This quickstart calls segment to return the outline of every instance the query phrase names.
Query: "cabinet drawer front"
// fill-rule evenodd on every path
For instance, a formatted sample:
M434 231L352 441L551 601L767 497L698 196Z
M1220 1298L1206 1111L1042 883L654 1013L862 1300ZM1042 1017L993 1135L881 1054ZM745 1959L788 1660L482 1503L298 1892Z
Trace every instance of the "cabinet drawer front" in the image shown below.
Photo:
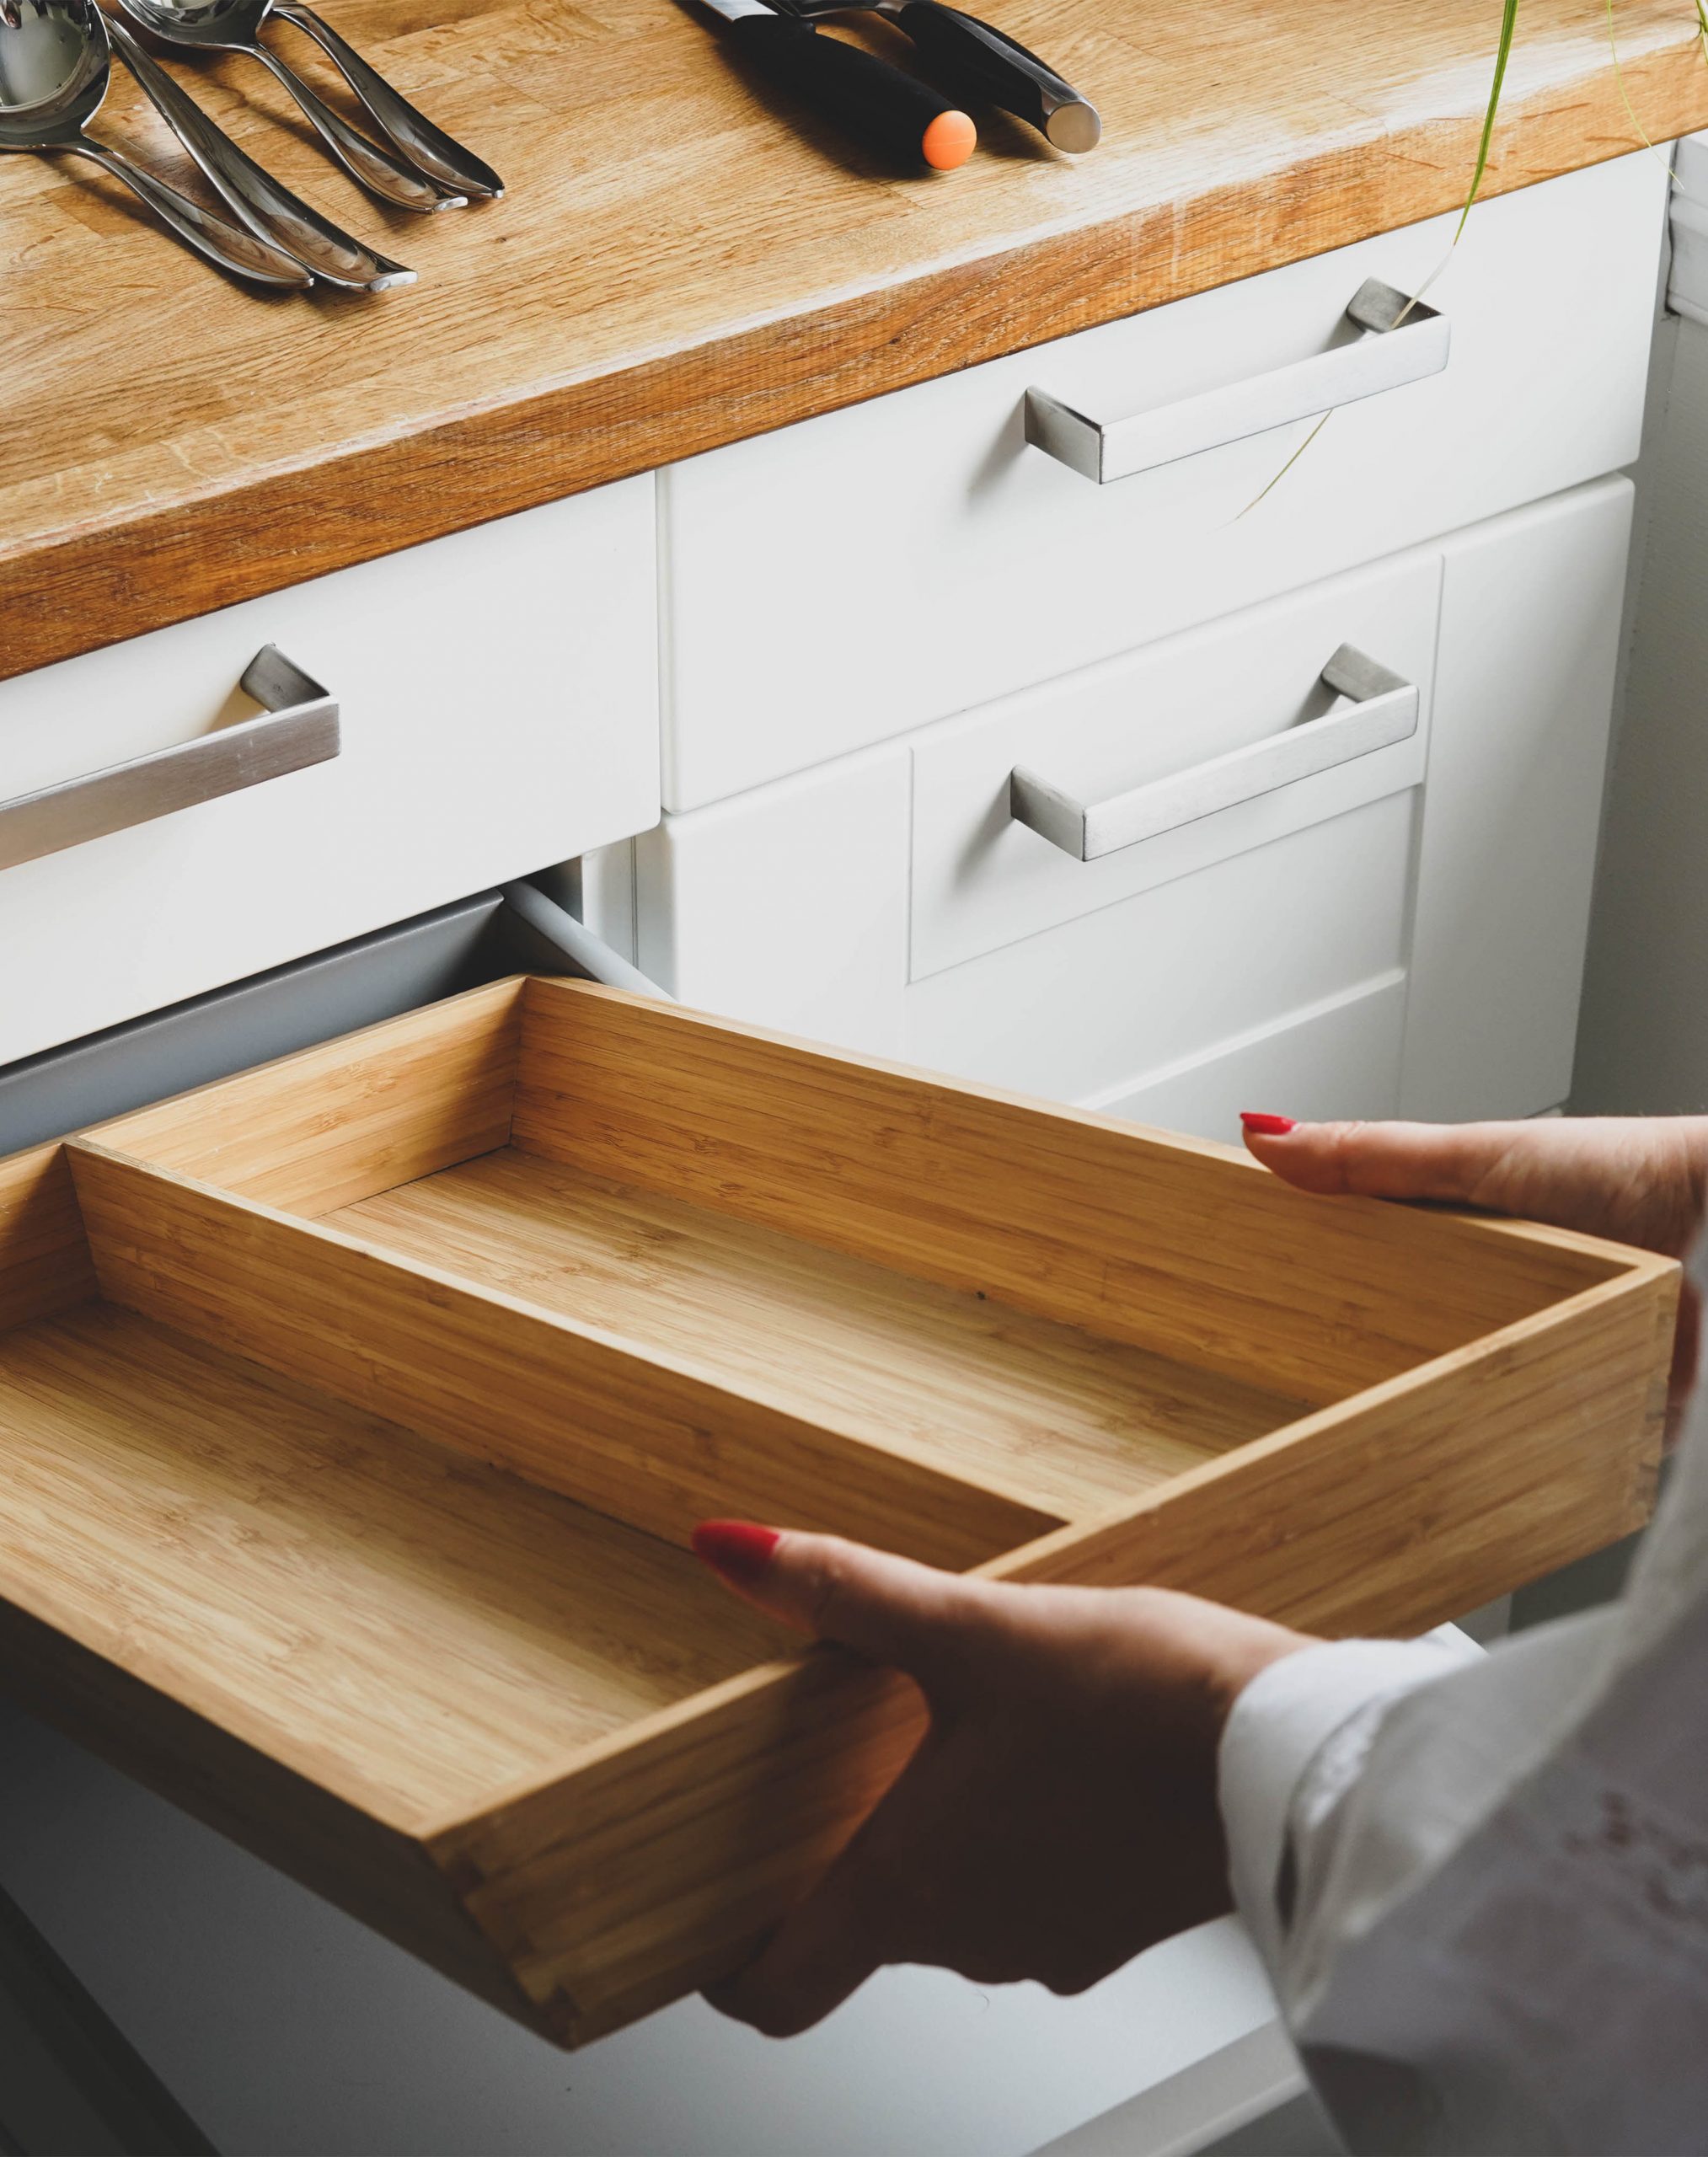
M1432 551L1345 579L1075 675L933 731L913 748L912 976L915 980L1143 891L1422 781L1426 763L1441 576L1440 556ZM1348 645L1372 656L1416 692L1400 715L1399 739L1324 744L1325 762L1299 774L1242 768L1250 760L1309 747L1316 728L1361 724L1367 707L1342 704L1321 677L1336 652ZM1071 795L1081 806L1152 800L1166 824L1093 859L1080 859L1020 819L1011 793L1017 773Z
M1026 441L1025 404L1033 388L1100 422L1175 411L1243 383L1258 385L1347 344L1346 308L1368 278L1414 293L1443 262L1456 220L1436 219L683 463L661 479L671 620L665 795L670 808L689 809L1579 483L1627 463L1637 450L1666 178L1657 161L1640 153L1480 206L1429 296L1451 330L1445 367L1342 405L1272 489L1315 422L1309 418L1246 435L1226 415L1218 426L1229 438L1101 486ZM1561 335L1561 294L1571 294L1571 334Z
M1263 1028L1085 1105L1156 1128L1181 1132L1229 1143L1239 1143L1242 1110L1277 1105L1302 1121L1391 1117L1399 1111L1407 988L1404 977L1394 974L1277 1025Z
M1089 1106L1261 1027L1271 1027L1379 977L1404 973L1419 790L1394 793L913 984L905 995L903 1053L910 1062Z
M0 1063L234 980L648 826L658 811L652 485L644 478L401 553L18 678L0 687L0 840L14 865L0 871ZM275 757L268 738L308 704L255 721L237 685L267 645L326 692L337 719Z

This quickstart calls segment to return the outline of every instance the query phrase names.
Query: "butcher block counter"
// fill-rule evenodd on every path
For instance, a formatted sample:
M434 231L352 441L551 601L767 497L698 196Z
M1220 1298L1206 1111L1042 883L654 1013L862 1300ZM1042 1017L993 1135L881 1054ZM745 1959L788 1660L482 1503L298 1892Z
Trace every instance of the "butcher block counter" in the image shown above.
M87 168L18 157L0 169L0 253L7 388L0 431L0 676L6 676L1412 222L1459 204L1472 169L1499 11L1479 0L1005 0L1001 21L1085 89L1103 113L1102 146L1074 160L1000 114L980 114L980 152L954 175L897 179L739 73L699 11L679 0L340 0L338 25L443 122L493 159L510 185L504 201L425 221L384 210L345 182L249 61L177 69L244 144L332 215L420 270L420 284L375 300L332 293L261 300L193 263ZM1507 191L1636 147L1597 0L1534 0L1523 14L1486 192ZM1623 0L1617 16L1625 93L1656 142L1708 121L1708 72L1682 0ZM184 170L163 127L118 67L101 127Z

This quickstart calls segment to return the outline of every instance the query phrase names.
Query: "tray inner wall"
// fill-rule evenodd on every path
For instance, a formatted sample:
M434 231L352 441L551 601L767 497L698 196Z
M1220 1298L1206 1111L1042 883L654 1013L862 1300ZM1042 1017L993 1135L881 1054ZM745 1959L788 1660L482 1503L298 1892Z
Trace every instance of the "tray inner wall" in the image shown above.
M516 1780L560 1769L576 1748L795 1646L793 1638L726 1594L688 1554L566 1499L103 1303L0 1335L0 1568L9 1598L340 1796L404 1828L483 1801Z

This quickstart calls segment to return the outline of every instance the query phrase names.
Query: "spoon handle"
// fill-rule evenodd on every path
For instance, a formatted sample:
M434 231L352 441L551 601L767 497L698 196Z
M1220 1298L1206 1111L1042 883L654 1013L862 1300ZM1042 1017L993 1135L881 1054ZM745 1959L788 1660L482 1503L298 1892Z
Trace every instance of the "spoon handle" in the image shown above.
M59 146L91 159L131 189L185 244L218 267L249 281L272 288L308 290L313 281L304 265L263 239L225 222L118 153L84 136Z
M335 157L358 182L377 197L398 207L428 213L464 205L467 196L446 190L394 155L377 147L344 120L290 66L259 39L245 48L263 62L292 97Z
M293 194L244 152L146 51L125 24L114 17L108 24L111 42L150 100L177 135L217 193L249 229L281 248L326 281L344 288L375 291L413 281L415 273L365 247Z
M418 110L304 0L275 0L270 14L292 24L315 40L335 65L377 123L406 158L434 179L458 190L493 200L504 195L504 184L494 169Z

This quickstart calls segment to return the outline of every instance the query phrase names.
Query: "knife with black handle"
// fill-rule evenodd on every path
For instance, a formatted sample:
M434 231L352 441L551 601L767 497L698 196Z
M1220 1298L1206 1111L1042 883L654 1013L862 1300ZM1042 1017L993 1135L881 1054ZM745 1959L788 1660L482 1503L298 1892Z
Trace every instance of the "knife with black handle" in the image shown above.
M1077 153L1090 150L1100 137L1100 121L1095 109L1035 54L994 27L940 0L901 0L901 4L882 4L877 8L908 34L923 56L955 94L982 99L1015 114L1039 130L1057 147Z
M842 12L878 12L905 32L940 82L955 94L993 104L1023 119L1062 150L1081 153L1095 147L1100 136L1100 121L1095 108L1040 57L995 27L940 0L778 0L778 4L806 20Z
M812 23L793 13L777 13L761 0L705 0L725 20L733 50L759 72L898 164L950 171L964 163L977 143L973 121L931 87L872 54L818 32Z

